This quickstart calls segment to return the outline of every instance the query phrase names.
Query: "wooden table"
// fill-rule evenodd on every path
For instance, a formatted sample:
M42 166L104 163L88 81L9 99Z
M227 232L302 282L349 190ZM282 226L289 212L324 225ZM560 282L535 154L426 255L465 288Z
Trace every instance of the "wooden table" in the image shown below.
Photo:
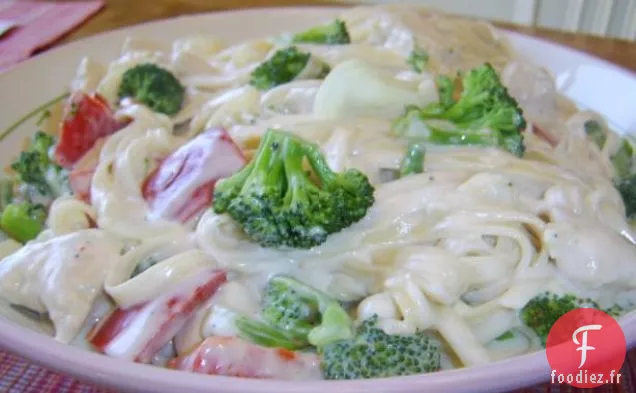
M310 5L314 6L327 5L343 5L343 3L326 0L307 0L303 1L293 0L131 0L106 0L106 9L77 30L65 38L64 42L106 31L143 22L189 14L252 7L290 6ZM499 26L557 42L595 55L632 70L636 71L636 42L630 42L621 40L597 37L586 35L561 32L540 28L517 26L506 23L497 23Z

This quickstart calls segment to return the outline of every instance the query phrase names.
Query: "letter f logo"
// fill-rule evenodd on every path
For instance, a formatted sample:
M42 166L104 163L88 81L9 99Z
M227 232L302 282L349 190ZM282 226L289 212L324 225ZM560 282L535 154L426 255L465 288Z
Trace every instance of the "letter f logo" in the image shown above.
M585 364L586 360L587 351L591 350L595 350L596 348L587 345L588 339L588 330L600 330L602 327L602 325L598 324L596 325L588 325L582 326L575 330L572 336L572 339L575 344L580 345L576 350L581 352L581 362L578 368L580 369ZM582 332L582 339L580 343L578 339L577 335Z

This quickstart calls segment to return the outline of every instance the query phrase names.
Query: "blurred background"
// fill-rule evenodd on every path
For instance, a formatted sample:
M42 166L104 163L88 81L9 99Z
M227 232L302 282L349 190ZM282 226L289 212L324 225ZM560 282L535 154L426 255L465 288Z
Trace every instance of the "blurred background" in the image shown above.
M432 7L455 14L501 22L499 26L561 43L596 55L632 69L636 69L636 13L636 0L60 0L0 0L0 71L48 48L99 33L140 23L183 15L243 8L282 6L349 6L359 4L413 3Z
M498 20L527 25L620 38L631 40L636 39L636 0L423 0L415 1L411 0L412 3L427 4L447 11L465 15ZM371 3L384 3L397 2L392 0L356 0L356 2Z
M334 4L412 3L432 6L440 9L458 14L536 27L636 41L636 0L170 0L101 0L108 10L109 5L127 5L132 11L143 10L143 14L129 15L122 19L141 20L151 20L167 14L214 11L222 9L267 6L280 6ZM30 0L0 0L0 10L4 3L19 2L26 2ZM67 2L85 3L88 0L63 0ZM39 0L39 2L60 3L54 0Z

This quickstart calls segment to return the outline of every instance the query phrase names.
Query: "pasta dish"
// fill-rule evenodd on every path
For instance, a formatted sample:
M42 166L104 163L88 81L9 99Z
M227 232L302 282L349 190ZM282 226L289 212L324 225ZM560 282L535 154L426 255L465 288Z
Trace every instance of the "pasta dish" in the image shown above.
M513 49L503 34L488 23L446 15L424 7L390 5L351 8L334 20L300 31L259 38L229 45L211 36L195 35L167 43L131 37L124 43L121 55L107 65L84 57L67 92L40 114L37 130L0 179L0 299L46 328L56 340L124 360L204 374L273 379L356 379L400 376L481 365L543 349L549 329L560 316L579 307L593 308L617 318L633 310L636 299L636 235L630 223L636 214L636 174L632 142L593 111L578 107L558 92L552 75Z

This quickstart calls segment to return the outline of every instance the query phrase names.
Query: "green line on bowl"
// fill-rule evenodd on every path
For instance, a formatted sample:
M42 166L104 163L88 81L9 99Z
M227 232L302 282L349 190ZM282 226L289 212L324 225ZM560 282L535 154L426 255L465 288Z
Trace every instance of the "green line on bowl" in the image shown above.
M28 113L23 116L10 126L6 129L0 133L0 142L10 135L14 131L27 121L41 112L47 109L58 102L68 97L71 93L66 92L56 97L37 107Z

